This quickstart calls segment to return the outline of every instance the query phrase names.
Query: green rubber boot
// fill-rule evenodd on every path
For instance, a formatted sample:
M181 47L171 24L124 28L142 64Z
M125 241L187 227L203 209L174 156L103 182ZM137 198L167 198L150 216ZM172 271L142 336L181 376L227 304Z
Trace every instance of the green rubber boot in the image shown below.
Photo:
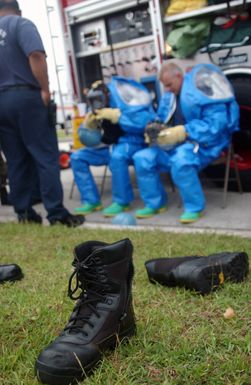
M192 223L198 220L203 214L202 212L184 212L180 217L179 221L183 224L187 224Z
M138 218L149 218L155 215L165 211L167 208L167 206L164 206L158 209L154 209L147 207L142 208L144 209L140 209L136 211L135 216Z
M129 210L129 205L121 205L115 202L103 210L103 212L102 212L105 217L112 217L117 215L118 214Z
M80 213L85 215L93 213L93 212L101 210L103 208L101 202L99 202L95 204L86 203L80 207L74 209L75 212Z

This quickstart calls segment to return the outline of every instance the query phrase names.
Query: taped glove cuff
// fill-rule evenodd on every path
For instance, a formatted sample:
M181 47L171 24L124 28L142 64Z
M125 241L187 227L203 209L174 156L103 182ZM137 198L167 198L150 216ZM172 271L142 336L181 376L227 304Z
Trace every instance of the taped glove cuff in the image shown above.
M168 144L174 145L185 141L187 137L187 134L184 126L182 125L164 129L159 133L158 138L158 143L163 145Z

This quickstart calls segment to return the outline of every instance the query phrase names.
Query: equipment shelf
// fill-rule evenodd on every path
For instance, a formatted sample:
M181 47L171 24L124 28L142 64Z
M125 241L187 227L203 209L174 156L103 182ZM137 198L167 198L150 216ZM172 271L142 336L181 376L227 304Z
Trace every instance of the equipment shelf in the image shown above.
M227 2L219 4L208 6L198 9L187 12L183 12L172 16L165 16L164 19L164 23L168 24L173 22L178 21L189 18L201 16L217 12L227 10L228 6ZM244 4L242 0L235 0L230 2L230 8L233 9ZM246 0L245 4L247 4L251 3L251 0Z

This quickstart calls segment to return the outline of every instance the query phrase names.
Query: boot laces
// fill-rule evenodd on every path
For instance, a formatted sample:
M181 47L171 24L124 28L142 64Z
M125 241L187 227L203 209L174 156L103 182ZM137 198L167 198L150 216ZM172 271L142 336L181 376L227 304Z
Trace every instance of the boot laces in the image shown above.
M105 290L109 289L109 286L106 275L102 267L97 266L97 259L92 258L85 262L74 262L75 269L69 279L68 292L68 296L73 300L78 301L74 308L74 310L69 320L69 324L65 327L64 331L70 331L75 333L82 332L83 325L87 324L94 328L93 323L89 319L91 314L94 313L99 319L100 316L96 307L97 302L104 302L105 298ZM90 311L85 312L85 315L81 314L81 309L86 309L87 306ZM80 289L81 291L78 296L73 295ZM83 332L86 336L87 333ZM74 284L74 279L75 281L75 287Z

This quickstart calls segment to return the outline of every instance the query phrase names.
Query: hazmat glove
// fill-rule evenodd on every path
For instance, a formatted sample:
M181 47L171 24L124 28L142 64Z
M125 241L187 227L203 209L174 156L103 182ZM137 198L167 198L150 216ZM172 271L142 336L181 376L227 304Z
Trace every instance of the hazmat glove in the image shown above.
M117 123L121 114L121 113L120 109L112 108L102 108L104 109L97 110L95 111L96 115L95 115L97 120L104 120L102 119L108 120L112 123L115 124Z
M157 144L157 139L159 134L161 130L165 129L166 127L165 125L159 122L154 122L147 124L147 125L145 129L145 135L144 133L145 138L145 142L149 144Z
M99 123L95 114L91 112L88 112L85 117L83 124L83 126L87 128L94 129L98 128Z
M187 136L184 125L179 125L170 128L166 128L161 131L158 136L157 143L160 145L175 145L181 143L185 141Z

